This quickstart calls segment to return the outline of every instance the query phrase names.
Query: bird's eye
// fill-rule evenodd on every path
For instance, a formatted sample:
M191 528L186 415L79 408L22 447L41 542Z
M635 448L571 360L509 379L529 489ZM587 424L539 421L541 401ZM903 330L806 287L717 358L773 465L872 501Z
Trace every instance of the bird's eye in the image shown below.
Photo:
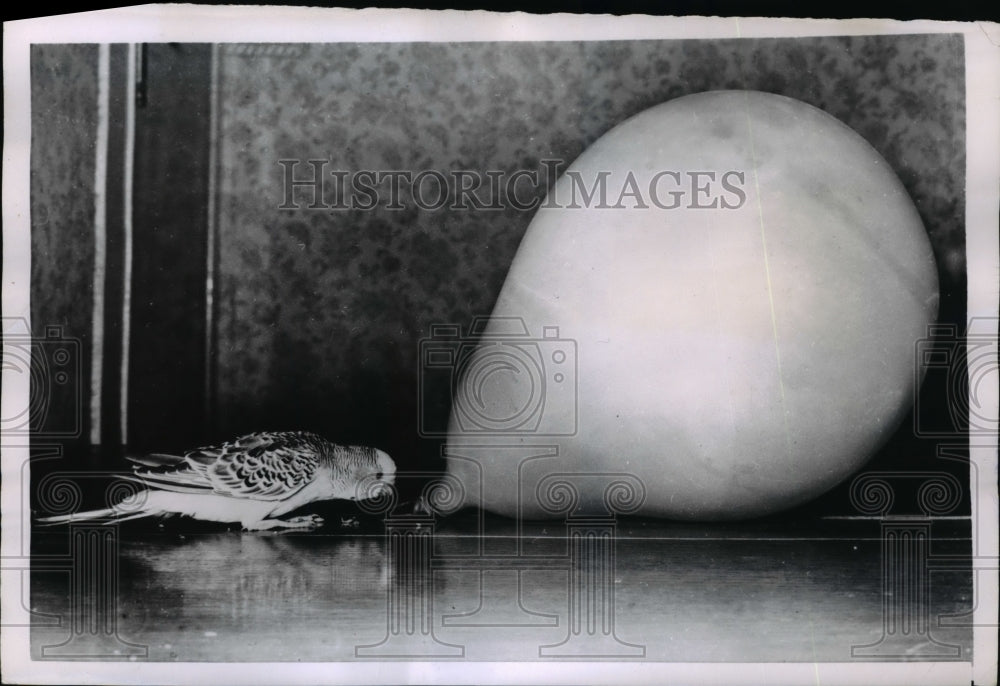
M381 472L377 472L376 477L377 480L381 480L382 479L384 475L383 472L379 471Z

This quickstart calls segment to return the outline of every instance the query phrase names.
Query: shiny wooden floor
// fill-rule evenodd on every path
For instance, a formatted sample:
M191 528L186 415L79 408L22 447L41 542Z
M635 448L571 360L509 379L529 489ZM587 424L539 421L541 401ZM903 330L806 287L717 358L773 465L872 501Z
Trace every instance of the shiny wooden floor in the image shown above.
M973 605L971 570L961 563L935 564L970 554L968 519L925 522L931 540L889 536L880 521L819 519L795 523L772 520L727 525L699 525L634 520L525 523L489 519L468 511L440 521L349 522L302 534L265 535L196 526L179 520L97 529L44 528L34 530L30 601L33 612L32 653L41 659L124 658L157 661L317 661L419 659L513 660L608 659L702 662L761 661L842 662L867 659L971 659L972 634L967 616Z

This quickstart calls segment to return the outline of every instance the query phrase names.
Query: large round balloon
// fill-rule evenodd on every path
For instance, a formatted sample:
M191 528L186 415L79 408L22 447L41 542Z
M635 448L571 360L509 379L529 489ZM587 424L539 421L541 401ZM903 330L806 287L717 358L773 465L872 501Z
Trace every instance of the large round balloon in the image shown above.
M915 391L914 348L937 313L938 285L932 250L915 207L890 167L862 137L828 114L796 100L760 92L718 91L682 97L637 114L596 141L561 176L528 228L479 345L458 355L447 450L449 474L461 482L466 502L506 515L533 518L616 511L683 519L734 519L773 513L816 497L859 469L888 438L912 405Z

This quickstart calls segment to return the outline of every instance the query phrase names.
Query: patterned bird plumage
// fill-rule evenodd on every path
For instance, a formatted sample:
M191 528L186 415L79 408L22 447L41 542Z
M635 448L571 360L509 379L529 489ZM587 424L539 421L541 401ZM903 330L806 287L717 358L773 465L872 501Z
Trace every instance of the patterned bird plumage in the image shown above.
M323 522L318 516L307 516L283 520L277 518L311 502L338 499L353 500L376 496L380 488L394 485L396 467L391 457L383 451L370 447L337 445L315 434L304 432L257 432L218 445L194 449L180 455L156 453L129 459L135 463L133 479L147 488L134 499L143 503L139 508L110 508L40 519L43 523L54 524L76 521L121 521L149 516L180 514L209 521L238 522L247 530L282 528L314 528Z

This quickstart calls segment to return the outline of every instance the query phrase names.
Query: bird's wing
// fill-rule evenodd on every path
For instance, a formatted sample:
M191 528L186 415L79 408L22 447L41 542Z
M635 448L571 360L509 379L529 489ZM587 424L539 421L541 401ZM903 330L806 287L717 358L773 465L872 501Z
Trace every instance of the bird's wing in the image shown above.
M168 490L183 492L213 492L239 498L273 501L283 500L293 495L314 479L323 453L325 441L317 436L303 432L252 433L221 445L201 448L186 453L180 463L152 469L136 469L136 474L149 484ZM146 456L147 464L151 456Z
M204 474L216 492L237 497L261 500L282 500L291 496L313 480L320 462L324 441L316 436L302 432L248 434L218 448L193 451L186 456L186 461L196 469L200 466L204 467Z

